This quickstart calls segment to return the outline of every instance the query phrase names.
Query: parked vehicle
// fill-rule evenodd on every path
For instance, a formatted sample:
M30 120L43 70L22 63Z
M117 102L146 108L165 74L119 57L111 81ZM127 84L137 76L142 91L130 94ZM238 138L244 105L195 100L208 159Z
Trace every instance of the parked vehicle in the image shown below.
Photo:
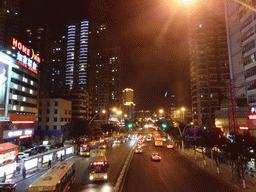
M39 153L43 153L48 151L48 148L46 146L40 145L42 146L37 146L36 149L38 152Z
M26 158L28 158L30 156L29 153L30 152L19 152L18 155L18 159L20 160Z

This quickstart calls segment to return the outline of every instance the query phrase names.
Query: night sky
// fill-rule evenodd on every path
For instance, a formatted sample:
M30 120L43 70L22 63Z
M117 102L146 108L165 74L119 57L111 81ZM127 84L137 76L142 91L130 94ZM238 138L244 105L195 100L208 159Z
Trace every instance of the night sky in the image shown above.
M53 23L61 27L64 27L68 19L83 18L91 18L106 21L110 24L111 30L111 37L112 47L121 46L122 55L123 77L122 88L133 88L135 102L137 109L150 110L157 110L170 104L170 95L175 94L182 93L184 104L179 104L188 107L190 106L190 91L189 64L187 36L187 26L186 17L182 8L177 5L177 0L83 0L23 0L21 10L22 26L26 26L42 24L46 23L50 25ZM181 82L181 86L177 86L178 82ZM165 96L166 91L168 93L166 98Z

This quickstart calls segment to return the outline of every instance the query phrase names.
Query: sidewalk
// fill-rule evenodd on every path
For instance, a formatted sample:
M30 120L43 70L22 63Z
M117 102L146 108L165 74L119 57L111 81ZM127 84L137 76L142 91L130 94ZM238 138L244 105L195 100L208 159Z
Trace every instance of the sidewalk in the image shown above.
M19 174L16 173L15 176L11 176L10 178L7 178L6 182L18 183L35 175L41 172L49 170L51 168L48 168L48 164L47 164L42 167L36 168L29 170L27 170L26 174L26 178L23 178L22 173L22 172L21 170ZM64 161L72 158L76 156L70 156L63 160ZM56 164L60 162L61 161L56 161L58 162L53 162L51 167L52 167Z
M250 166L248 170L246 170L245 181L246 188L244 190L242 181L238 181L237 179L233 178L232 177L232 173L231 168L229 165L225 164L220 164L219 170L219 174L217 168L215 161L212 161L209 157L205 156L205 160L204 162L202 153L198 153L197 151L195 156L195 150L193 149L184 149L184 151L178 147L174 148L181 154L185 156L191 161L198 165L200 168L205 170L219 178L221 180L223 180L234 188L234 190L239 191L252 192L256 192L256 173L255 168Z

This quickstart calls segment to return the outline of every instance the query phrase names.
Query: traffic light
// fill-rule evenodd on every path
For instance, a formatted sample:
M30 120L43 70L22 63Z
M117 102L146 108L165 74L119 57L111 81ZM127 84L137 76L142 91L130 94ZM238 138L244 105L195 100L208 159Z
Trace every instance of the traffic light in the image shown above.
M129 123L128 126L128 128L132 128L133 127L132 123Z
M167 124L163 123L162 126L163 129L166 129L167 128Z

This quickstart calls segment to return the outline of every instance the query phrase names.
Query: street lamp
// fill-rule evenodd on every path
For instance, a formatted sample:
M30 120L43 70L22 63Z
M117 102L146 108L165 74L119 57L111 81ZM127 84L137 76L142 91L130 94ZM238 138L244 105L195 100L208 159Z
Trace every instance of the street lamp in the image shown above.
M103 114L107 113L106 112L105 110L102 110L102 112L99 112L94 115L89 122L88 125L89 126L95 117L102 113Z
M161 114L164 112L163 109L160 109L159 112Z

